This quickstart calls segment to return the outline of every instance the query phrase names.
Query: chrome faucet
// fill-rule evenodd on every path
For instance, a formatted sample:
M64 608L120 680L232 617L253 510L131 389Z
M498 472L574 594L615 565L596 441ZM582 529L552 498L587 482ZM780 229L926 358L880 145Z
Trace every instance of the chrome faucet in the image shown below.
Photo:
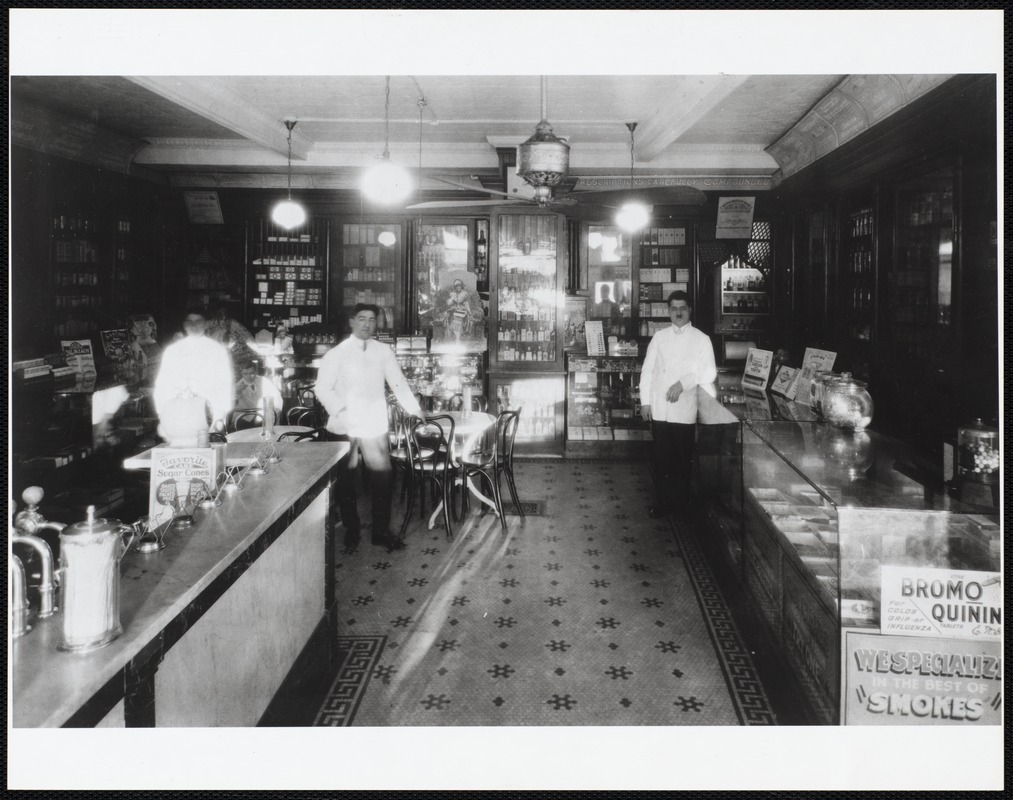
M11 616L11 628L12 638L18 638L24 635L31 629L28 623L29 606L27 596L27 583L24 568L20 560L16 556L12 556L9 571L12 596L10 600Z
M38 511L38 503L42 500L44 493L41 487L33 486L26 489L21 496L28 506L14 516L14 525L16 532L12 537L12 545L22 545L32 548L38 554L41 570L41 580L39 585L40 601L39 618L47 618L56 612L56 589L53 553L49 545L40 537L35 534L39 531L47 529L59 532L66 526L60 523L46 521Z
M38 505L44 497L44 490L37 486L30 486L23 491L22 497L27 507L18 512L14 518L14 527L20 534L33 535L40 530L51 530L58 533L65 529L65 524L47 521L38 510Z

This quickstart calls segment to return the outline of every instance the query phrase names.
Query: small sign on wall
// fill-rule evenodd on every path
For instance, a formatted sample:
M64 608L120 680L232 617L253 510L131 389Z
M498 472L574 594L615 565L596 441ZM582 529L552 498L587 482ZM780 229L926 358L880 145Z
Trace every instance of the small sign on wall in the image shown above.
M184 191L184 198L190 222L196 224L223 224L223 217L217 192L213 191Z
M750 239L752 234L752 227L755 204L755 197L724 197L719 199L716 225L715 239Z

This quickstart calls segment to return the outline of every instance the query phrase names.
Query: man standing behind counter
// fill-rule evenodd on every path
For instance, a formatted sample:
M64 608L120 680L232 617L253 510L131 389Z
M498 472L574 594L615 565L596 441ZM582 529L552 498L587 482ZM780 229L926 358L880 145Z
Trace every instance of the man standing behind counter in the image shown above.
M691 309L686 291L674 291L668 297L669 315L673 326L661 330L650 341L642 368L640 390L643 418L651 423L657 504L649 509L651 517L660 517L687 505L690 499L691 465L695 443L695 427L697 416L697 385L711 389L717 375L714 353L710 338L691 324Z
M337 485L338 502L346 532L344 542L346 549L353 549L359 542L360 526L355 493L354 477L360 453L366 468L372 507L372 543L392 550L404 548L404 542L390 531L392 470L390 458L385 383L389 386L405 412L424 418L423 411L404 378L392 349L386 344L373 340L377 325L378 307L370 304L357 304L352 311L350 322L351 336L326 353L321 360L315 387L316 396L329 414L327 430L338 439L349 441L352 447Z
M187 313L183 323L186 336L165 348L153 389L153 398L156 412L159 417L159 433L166 439L177 444L194 439L193 446L197 443L197 431L208 427L209 420L205 417L205 406L210 409L210 426L212 430L223 430L226 415L233 407L233 373L229 354L225 347L205 335L206 319L201 309L191 309Z

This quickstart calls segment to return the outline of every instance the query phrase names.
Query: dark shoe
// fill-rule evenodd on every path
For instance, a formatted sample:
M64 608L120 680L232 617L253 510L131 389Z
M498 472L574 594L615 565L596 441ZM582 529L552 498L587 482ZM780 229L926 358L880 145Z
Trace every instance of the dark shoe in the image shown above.
M371 537L371 543L375 546L383 546L390 552L403 549L406 546L404 540L391 533L389 533L384 536L377 536L375 535Z
M668 509L660 506L652 506L648 508L648 514L650 518L657 519L667 517L669 512Z

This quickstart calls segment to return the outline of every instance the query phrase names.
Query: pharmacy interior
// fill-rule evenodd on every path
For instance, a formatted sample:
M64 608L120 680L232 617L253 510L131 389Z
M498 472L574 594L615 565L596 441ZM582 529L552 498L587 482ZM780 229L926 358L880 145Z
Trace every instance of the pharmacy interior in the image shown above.
M424 179L391 205L362 197L350 168L341 177L307 168L320 127L309 119L260 132L258 165L199 171L198 158L171 164L171 138L129 147L138 132L72 129L75 93L118 87L193 116L167 80L16 78L12 82L11 462L20 536L43 538L57 556L21 540L25 648L60 638L39 617L45 559L59 559L64 525L75 526L87 515L130 522L147 512L148 474L123 466L139 453L159 445L149 386L187 308L222 308L251 334L261 373L276 385L284 400L281 416L309 407L319 358L348 335L349 313L358 302L380 309L376 338L393 348L404 376L427 412L476 407L492 414L520 410L516 451L521 459L649 458L651 428L641 417L640 368L652 336L668 325L668 296L686 291L695 326L711 338L719 367L713 393L702 398L694 472L699 528L709 558L722 579L749 598L749 626L773 653L816 724L996 724L1002 718L996 83L993 75L850 75L822 82L809 111L784 122L759 153L772 168L678 169L657 121L617 126L613 161L599 166L552 133L553 115L565 118L567 79L521 81L543 101L542 123L533 137L489 135L480 168L449 160L446 142L427 143L440 127L425 125L453 84L402 77L363 80L380 104L393 93L402 106L392 127L405 168ZM322 503L341 455L288 457L305 474L271 501L289 510L265 528L251 518L244 545L299 566L298 552L325 515ZM284 704L277 700L306 643L325 639L333 603L332 577L291 601L311 605L313 624L293 638L263 688L264 705L235 724L255 724ZM186 659L206 657L181 627L159 673L171 675L165 719L185 720L201 703L187 700ZM94 698L75 694L66 707L23 717L22 725L95 724L109 711L86 712ZM119 699L131 724L155 724L136 698ZM648 218L638 224L615 216L627 202L647 204ZM304 217L295 222L271 212L279 200L295 200ZM189 78L189 90L214 97L216 80ZM185 579L213 583L191 564Z

